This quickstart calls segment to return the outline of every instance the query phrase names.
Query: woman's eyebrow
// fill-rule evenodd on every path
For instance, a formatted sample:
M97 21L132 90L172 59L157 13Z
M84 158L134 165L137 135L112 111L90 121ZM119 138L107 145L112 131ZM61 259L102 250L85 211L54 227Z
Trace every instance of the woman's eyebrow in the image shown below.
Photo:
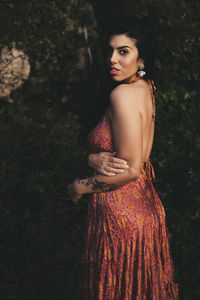
M119 50L123 48L128 48L133 49L129 46L121 46L117 48Z
M129 46L125 45L123 46L118 47L115 49L119 50L126 48L133 49ZM114 49L110 44L108 47L108 49Z

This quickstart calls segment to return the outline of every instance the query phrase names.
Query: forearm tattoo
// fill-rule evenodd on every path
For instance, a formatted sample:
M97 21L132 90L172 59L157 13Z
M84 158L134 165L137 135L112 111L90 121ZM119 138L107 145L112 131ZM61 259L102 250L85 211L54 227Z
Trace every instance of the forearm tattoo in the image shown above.
M102 182L98 180L93 178L89 178L89 179L86 180L88 181L82 180L81 179L80 183L85 185L86 186L92 185L92 190L95 191L107 192L112 191L118 188L119 188L119 186L115 184L110 184L103 182Z

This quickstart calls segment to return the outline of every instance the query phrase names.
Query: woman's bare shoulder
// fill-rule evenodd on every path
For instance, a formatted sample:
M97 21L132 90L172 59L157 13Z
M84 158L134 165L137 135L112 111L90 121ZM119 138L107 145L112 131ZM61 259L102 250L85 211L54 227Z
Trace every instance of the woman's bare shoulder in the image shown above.
M112 104L119 103L123 101L123 103L127 102L127 103L131 101L131 103L135 104L139 101L140 103L148 97L149 93L149 89L145 81L144 80L140 80L132 84L121 84L116 87L111 93L110 95L110 99Z

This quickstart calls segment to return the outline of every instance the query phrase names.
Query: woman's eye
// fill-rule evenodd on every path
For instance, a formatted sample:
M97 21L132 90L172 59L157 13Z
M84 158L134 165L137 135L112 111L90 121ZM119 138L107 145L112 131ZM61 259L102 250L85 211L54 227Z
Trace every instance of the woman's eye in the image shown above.
M128 53L128 50L120 50L120 52L119 50L120 54L122 54L123 55Z

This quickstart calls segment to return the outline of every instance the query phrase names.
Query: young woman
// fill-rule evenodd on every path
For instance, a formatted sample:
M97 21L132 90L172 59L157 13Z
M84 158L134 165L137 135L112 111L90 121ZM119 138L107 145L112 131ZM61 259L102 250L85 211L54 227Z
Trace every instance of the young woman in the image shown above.
M88 210L88 228L86 254L87 268L85 275L85 300L130 300L134 299L143 300L157 300L178 299L178 290L173 278L173 266L170 254L165 218L165 212L161 202L153 186L154 173L150 158L154 135L155 117L153 86L152 82L142 79L144 63L140 50L140 44L134 33L134 28L122 27L111 32L109 40L109 67L110 75L117 84L110 94L110 105L108 111L89 135L89 146L91 153L89 163L96 171L91 178L75 179L67 188L74 202L78 201L82 194L91 194Z

